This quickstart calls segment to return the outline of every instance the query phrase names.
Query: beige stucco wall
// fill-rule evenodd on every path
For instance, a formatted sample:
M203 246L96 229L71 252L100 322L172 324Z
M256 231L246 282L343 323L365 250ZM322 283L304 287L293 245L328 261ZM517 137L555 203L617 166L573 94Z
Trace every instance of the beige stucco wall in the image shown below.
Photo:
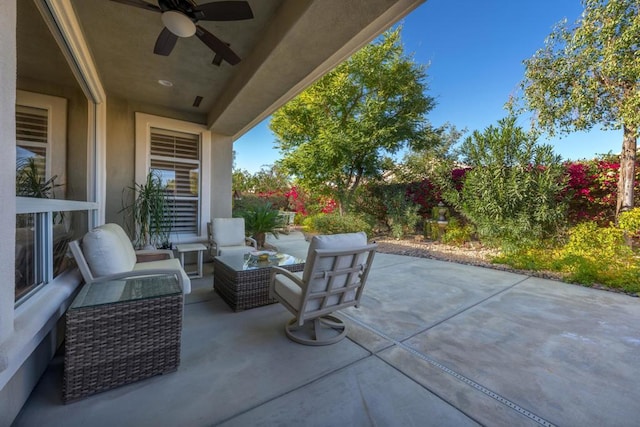
M2 205L0 212L0 261L0 344L8 337L13 329L14 310L15 230L15 158L16 154L15 137L16 57L16 4L15 0L0 1L0 150L2 154L0 158L0 201Z
M206 117L202 114L193 114L175 111L165 108L131 101L108 94L107 111L106 183L106 200L105 221L118 223L124 226L125 230L132 228L132 224L127 224L123 215L120 211L123 205L123 190L133 185L135 169L135 112L141 112L154 115L182 120L201 124L205 123ZM132 196L130 192L125 192L125 204L131 203Z
M211 157L212 170L211 177L212 181L211 214L211 218L222 218L231 217L232 211L232 178L233 156L233 142L231 137L216 134L212 134L212 142Z

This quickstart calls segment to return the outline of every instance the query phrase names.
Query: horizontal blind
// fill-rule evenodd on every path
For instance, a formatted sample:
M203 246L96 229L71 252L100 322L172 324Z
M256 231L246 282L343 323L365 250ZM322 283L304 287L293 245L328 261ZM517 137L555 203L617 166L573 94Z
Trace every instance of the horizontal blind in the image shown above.
M199 139L198 135L170 131L152 128L151 133L151 156L162 156L199 161L200 158Z
M151 168L159 174L164 179L166 194L174 196L198 197L199 193L199 175L197 165L181 163L176 161L172 161L164 159L155 159L151 158Z
M39 146L46 146L48 139L48 110L39 108L16 105L16 139L19 146L25 143L35 143Z
M43 183L46 179L45 175L46 167L49 119L47 109L38 108L20 105L16 105L16 143L17 147L16 158L16 164L18 171L30 166L29 161L31 160L37 169L37 176Z
M179 132L164 129L152 128L150 139L150 168L161 177L165 186L169 208L166 217L166 223L173 233L189 233L198 234L200 203L200 140L199 135Z
M197 233L198 216L198 207L199 205L198 200L170 199L168 200L169 210L168 216L171 216L166 220L171 221L168 225L174 233Z

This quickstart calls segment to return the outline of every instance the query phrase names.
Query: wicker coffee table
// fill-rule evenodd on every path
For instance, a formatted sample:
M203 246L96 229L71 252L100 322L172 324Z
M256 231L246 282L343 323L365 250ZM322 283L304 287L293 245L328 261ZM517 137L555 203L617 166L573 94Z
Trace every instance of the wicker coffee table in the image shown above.
M279 253L265 261L258 261L251 258L247 259L240 255L218 256L214 257L214 265L213 286L215 290L228 305L235 311L240 311L264 305L275 303L276 300L269 298L269 285L271 266L279 266L293 272L303 271L305 260L288 255Z
M85 284L66 313L66 332L63 387L63 399L65 403L116 387L149 377L177 370L180 360L180 350L183 310L183 294L176 278L170 275Z

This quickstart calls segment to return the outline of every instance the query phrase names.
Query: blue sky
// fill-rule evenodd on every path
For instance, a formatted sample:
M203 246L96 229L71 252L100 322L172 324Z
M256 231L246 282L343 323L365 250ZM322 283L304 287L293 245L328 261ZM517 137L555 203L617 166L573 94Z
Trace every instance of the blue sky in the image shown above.
M580 0L428 0L402 21L403 29L402 37L406 52L412 54L416 62L427 65L427 94L435 98L438 105L426 116L435 127L448 122L460 129L482 130L505 116L504 105L510 95L515 93L524 74L523 60L530 58L543 44L555 24L564 18L572 22L579 18L582 11ZM551 139L541 138L539 142L554 145L554 151L565 159L591 158L595 155L610 152L618 153L622 143L622 131L601 131L597 129L587 133L577 133ZM273 147L274 135L268 130L268 118L234 143L236 154L236 167L253 173L280 158L280 153ZM524 119L521 125L526 128L527 124Z

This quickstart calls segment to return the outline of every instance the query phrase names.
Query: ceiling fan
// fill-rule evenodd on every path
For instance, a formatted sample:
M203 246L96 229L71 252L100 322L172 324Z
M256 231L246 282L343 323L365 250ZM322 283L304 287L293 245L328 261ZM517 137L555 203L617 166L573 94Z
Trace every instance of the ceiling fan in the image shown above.
M198 21L230 21L252 19L254 15L247 1L219 1L198 5L192 0L157 0L158 6L142 0L110 0L112 1L160 13L164 28L158 36L154 49L155 54L167 56L171 53L179 37L190 37L195 35L216 54L216 58L220 58L232 65L239 63L241 59L227 44L199 25Z

